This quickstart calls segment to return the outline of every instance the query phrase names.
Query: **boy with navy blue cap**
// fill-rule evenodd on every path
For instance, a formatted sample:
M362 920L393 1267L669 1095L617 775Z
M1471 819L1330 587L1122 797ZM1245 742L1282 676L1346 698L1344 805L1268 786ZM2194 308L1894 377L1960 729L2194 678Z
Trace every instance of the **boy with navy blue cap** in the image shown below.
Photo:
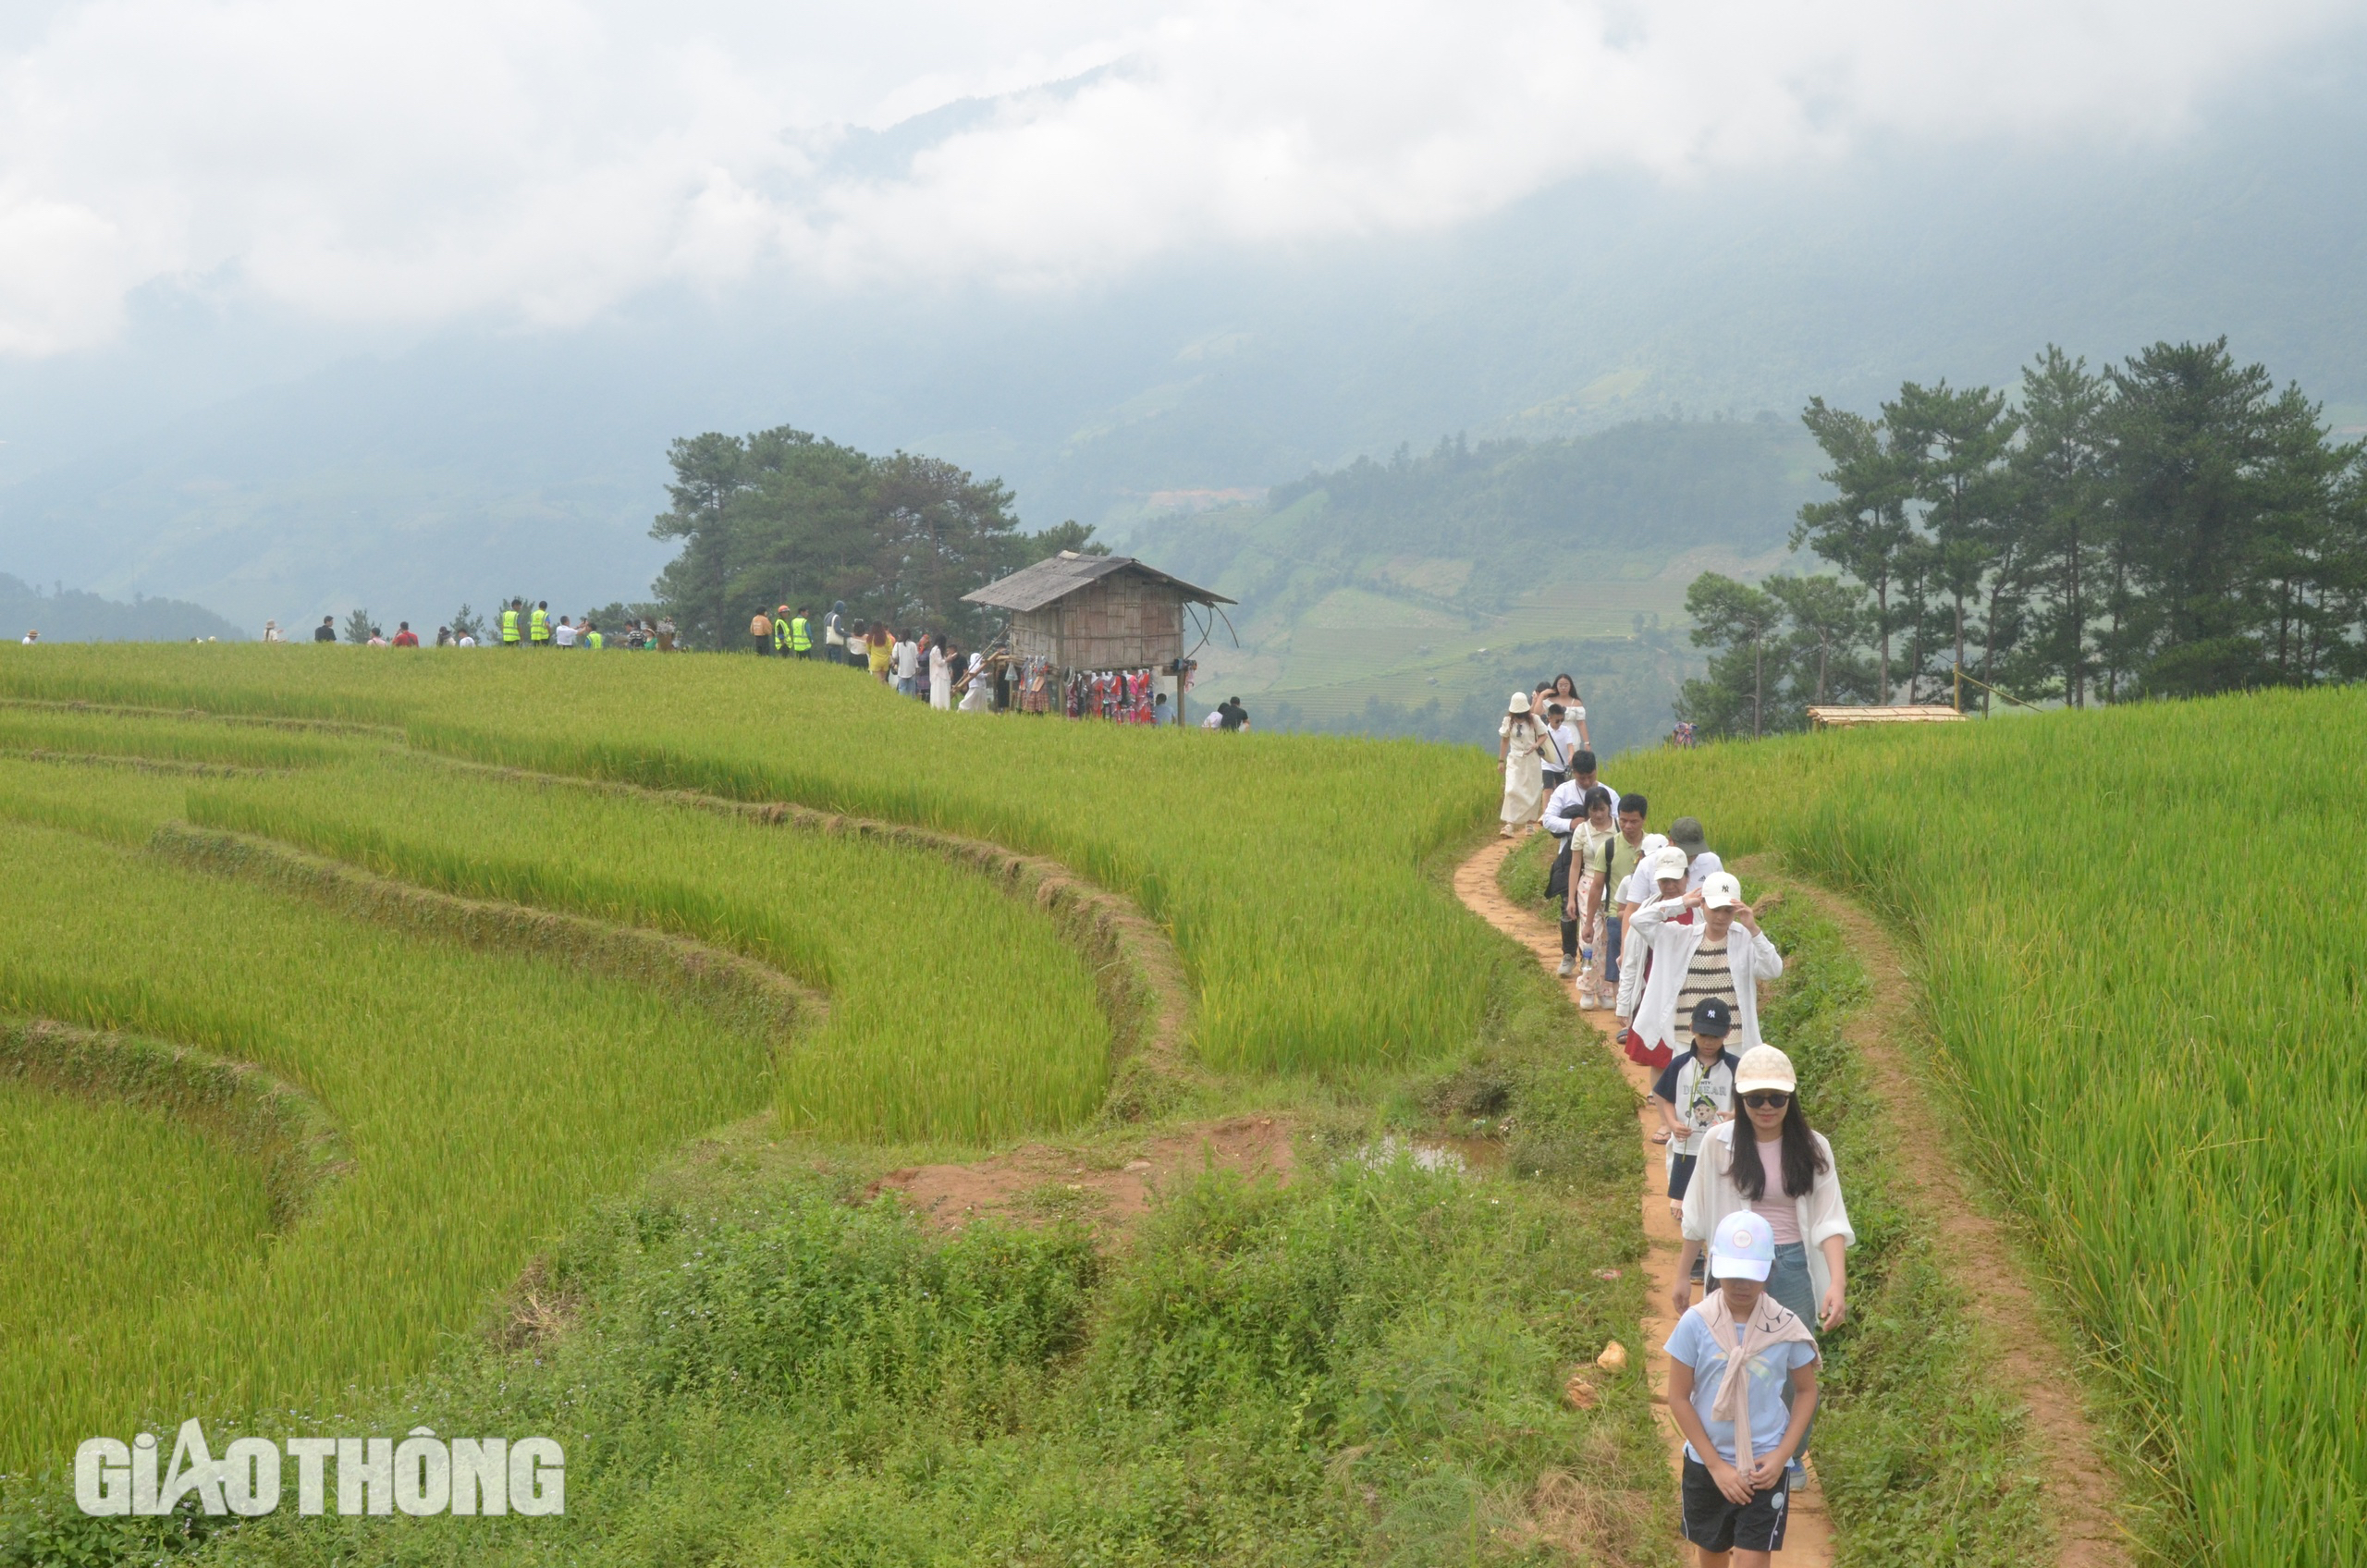
M1765 1218L1745 1209L1724 1218L1711 1239L1709 1274L1717 1288L1686 1312L1664 1347L1671 1358L1667 1405L1686 1440L1682 1485L1683 1534L1696 1547L1703 1568L1766 1568L1783 1542L1788 1517L1788 1463L1806 1433L1817 1402L1817 1350L1809 1328L1764 1290L1774 1258L1773 1235ZM1783 1394L1787 1382L1794 1393L1788 1411Z

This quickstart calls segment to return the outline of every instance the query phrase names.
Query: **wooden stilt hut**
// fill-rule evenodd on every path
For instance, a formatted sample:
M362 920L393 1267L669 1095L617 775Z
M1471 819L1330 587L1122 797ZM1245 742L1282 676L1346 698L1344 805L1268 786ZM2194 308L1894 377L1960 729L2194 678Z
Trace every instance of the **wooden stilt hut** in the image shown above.
M1184 722L1184 684L1189 673L1186 606L1212 608L1235 602L1128 557L1065 552L1010 574L965 595L965 601L1009 613L1006 644L1015 665L1048 667L1063 684L1073 676L1105 676L1148 670L1173 682L1176 723Z

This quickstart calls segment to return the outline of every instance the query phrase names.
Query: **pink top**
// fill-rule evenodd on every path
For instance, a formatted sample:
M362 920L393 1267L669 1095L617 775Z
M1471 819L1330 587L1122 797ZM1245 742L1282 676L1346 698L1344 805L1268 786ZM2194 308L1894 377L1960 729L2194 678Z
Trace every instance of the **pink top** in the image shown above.
M1798 1226L1796 1202L1783 1191L1782 1170L1782 1139L1757 1141L1758 1154L1765 1179L1762 1198L1749 1207L1768 1221L1774 1243L1778 1245L1801 1243L1802 1237Z

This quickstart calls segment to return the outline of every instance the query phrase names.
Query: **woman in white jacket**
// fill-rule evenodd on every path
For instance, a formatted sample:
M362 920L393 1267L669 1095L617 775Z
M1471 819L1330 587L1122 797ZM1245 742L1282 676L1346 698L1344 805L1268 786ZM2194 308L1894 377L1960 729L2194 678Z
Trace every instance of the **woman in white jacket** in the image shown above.
M1738 881L1722 871L1710 876L1699 889L1674 898L1662 898L1638 909L1629 925L1630 950L1638 962L1649 950L1650 974L1633 1014L1629 1056L1658 1070L1690 1044L1686 999L1697 953L1706 943L1724 948L1735 1026L1730 1048L1746 1051L1761 1043L1757 1012L1757 984L1782 974L1781 955L1758 925L1753 910L1741 900Z

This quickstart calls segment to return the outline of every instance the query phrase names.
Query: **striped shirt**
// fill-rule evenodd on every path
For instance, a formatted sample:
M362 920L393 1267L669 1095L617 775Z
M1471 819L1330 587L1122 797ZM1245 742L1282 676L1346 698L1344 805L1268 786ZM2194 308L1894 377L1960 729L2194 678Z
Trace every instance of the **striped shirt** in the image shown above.
M1712 996L1723 998L1732 1010L1737 1001L1725 940L1711 941L1706 936L1693 955L1677 998L1677 1025L1688 1046L1692 1040L1691 1026L1693 1011L1700 1000Z

